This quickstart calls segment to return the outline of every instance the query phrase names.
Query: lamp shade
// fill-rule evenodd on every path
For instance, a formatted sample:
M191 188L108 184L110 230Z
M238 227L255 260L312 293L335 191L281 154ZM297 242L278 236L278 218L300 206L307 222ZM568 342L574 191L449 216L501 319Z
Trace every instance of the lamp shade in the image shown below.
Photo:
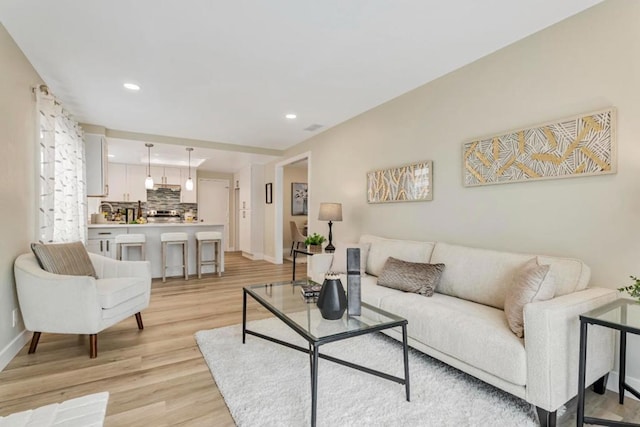
M342 221L342 208L341 203L321 203L320 207L318 220L325 221Z

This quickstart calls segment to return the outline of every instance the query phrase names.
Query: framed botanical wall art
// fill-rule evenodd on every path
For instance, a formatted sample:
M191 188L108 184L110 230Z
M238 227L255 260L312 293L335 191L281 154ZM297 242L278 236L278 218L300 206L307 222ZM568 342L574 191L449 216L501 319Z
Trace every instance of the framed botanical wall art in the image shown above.
M607 109L579 115L525 129L507 132L496 136L476 139L463 144L463 186L474 186L537 180L608 174L616 172L617 158L615 134L616 112L614 108Z
M367 203L373 203L401 202L410 201L428 201L433 199L432 176L432 161L424 161L394 168L376 170L367 173Z
M292 216L304 215L308 215L308 183L292 183L291 204L291 212Z

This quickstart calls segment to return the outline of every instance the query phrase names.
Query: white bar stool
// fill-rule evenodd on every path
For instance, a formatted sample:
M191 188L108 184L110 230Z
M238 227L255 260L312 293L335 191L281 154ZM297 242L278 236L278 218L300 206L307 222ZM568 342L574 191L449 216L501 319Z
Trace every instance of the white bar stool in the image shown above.
M162 265L162 281L166 283L166 269L170 267L177 267L179 266L183 268L184 275L184 279L188 281L188 233L180 232L161 233ZM182 245L182 265L171 266L167 266L167 253L168 245L178 245Z
M146 236L143 234L121 234L116 236L115 240L116 246L116 260L122 260L122 248L125 247L129 248L134 247L139 247L141 252L141 260L145 260L145 248Z
M222 275L221 255L222 247L222 232L205 231L195 233L197 242L196 247L197 252L196 257L198 278L202 278L202 265L214 265L214 271L217 271L219 277ZM210 243L213 245L213 260L202 260L202 245Z

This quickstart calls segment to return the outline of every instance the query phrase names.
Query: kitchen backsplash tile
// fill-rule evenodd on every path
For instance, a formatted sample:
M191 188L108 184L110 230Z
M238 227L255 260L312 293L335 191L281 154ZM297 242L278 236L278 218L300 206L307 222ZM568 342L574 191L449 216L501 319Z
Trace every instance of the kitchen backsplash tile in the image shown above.
M146 216L146 212L149 210L177 210L182 216L187 210L192 210L195 217L197 217L197 203L180 203L180 191L173 191L169 189L161 188L154 190L147 190L147 202L143 202L142 205L143 216ZM125 210L128 208L133 208L137 210L138 206L138 202L112 202L106 201L113 206L114 211ZM102 212L111 213L108 206L102 205Z

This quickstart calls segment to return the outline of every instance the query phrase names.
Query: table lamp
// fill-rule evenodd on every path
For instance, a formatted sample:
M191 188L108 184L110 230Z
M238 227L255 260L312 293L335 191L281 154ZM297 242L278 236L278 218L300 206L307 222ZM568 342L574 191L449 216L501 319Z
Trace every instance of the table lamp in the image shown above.
M340 203L321 203L320 207L318 220L323 221L329 221L329 233L328 238L329 242L325 249L327 251L333 251L336 249L332 244L332 221L342 221L342 207Z

